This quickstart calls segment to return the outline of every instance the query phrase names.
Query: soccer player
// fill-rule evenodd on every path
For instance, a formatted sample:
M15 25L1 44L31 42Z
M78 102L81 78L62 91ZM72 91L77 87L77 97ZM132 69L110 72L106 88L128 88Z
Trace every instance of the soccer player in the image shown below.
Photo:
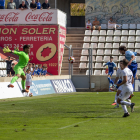
M18 64L14 67L15 74L16 76L12 78L11 83L7 86L12 88L14 87L13 83L17 81L19 77L20 79L20 77L22 78L21 82L22 88L23 89L22 92L28 92L30 91L25 89L26 77L24 72L23 69L28 63L29 59L29 55L28 55L30 51L30 45L24 45L23 47L23 51L19 51L21 52L15 50L11 50L7 47L3 49L3 52L6 53L13 53L19 56L19 60Z
M125 54L125 58L129 61L128 66L128 68L132 71L133 75L133 79L134 78L136 77L137 69L138 66L136 60L135 55L137 55L137 54L131 51L127 51L127 48L125 46L121 46L120 45L119 50L121 54Z
M129 97L133 92L133 87L132 85L134 81L133 80L133 74L131 70L127 67L129 63L130 62L126 59L123 59L122 63L121 64L122 70L123 68L122 73L122 82L119 84L116 85L119 87L123 85L122 90L118 97L117 102L119 105L120 103L124 111L124 113L123 117L125 117L129 116L129 115L126 105L130 106L131 108L131 112L135 111L134 110L135 103L131 103L126 101L125 100L129 98Z
M111 79L111 77L114 72L114 66L116 69L117 70L116 64L113 62L113 57L110 57L110 61L106 63L103 67L106 67L104 66L108 65L108 70L109 68L108 75L108 79L109 83L113 85L114 83Z
M26 90L30 90L29 89L32 84L32 74L30 70L31 69L27 69L26 78Z

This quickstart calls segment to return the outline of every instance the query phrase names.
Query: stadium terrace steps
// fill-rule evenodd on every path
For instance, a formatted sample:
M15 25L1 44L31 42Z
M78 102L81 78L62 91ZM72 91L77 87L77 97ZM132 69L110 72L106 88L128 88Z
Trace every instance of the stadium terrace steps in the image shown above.
M85 32L85 28L83 27L67 27L67 34L84 34Z

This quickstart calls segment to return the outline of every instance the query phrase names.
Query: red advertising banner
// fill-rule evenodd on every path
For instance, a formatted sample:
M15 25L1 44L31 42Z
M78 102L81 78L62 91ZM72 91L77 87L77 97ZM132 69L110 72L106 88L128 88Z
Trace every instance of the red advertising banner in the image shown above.
M61 26L60 27L59 40L59 74L61 74L61 70L63 58L64 48L64 46L66 38L66 28Z
M30 44L31 48L30 55L29 53L30 58L33 58L32 63L46 65L48 68L48 72L54 75L58 75L58 48L59 50L58 43L58 25L41 25L19 26L12 26L6 25L8 26L0 26L0 46L2 47L7 46L12 50L16 47L18 47L20 51L22 51L23 45L26 44Z

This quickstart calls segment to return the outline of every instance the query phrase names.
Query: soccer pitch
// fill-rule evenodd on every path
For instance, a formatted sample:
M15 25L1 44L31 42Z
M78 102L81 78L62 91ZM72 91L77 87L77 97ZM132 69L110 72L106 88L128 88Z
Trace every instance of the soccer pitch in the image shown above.
M133 93L136 95L132 98L132 102L136 102L135 110L132 114L129 109L130 116L126 118L122 118L123 114L124 114L122 108L114 109L114 106L111 105L114 100L115 96L115 92L93 93L80 93L56 94L41 96L21 98L12 99L0 100L0 140L139 140L140 134L139 135L140 125L140 93Z

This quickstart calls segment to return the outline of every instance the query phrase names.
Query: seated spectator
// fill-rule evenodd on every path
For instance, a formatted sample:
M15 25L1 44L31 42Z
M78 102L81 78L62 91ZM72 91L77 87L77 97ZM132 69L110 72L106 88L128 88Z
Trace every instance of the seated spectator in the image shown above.
M15 64L13 62L12 65L10 69L10 77L16 76L15 75L15 71L14 70Z
M115 23L117 22L114 22L112 16L108 22L108 29L115 29L116 31L116 28L121 27Z
M44 65L41 73L42 76L45 76L47 73L47 69Z
M22 4L19 5L19 9L23 10L27 9L27 7L24 0L23 2L22 0Z
M50 9L50 3L49 5L48 0L45 0L45 1L42 5L41 9Z
M92 25L89 19L88 22L86 24L86 29L92 30L91 29Z
M38 68L37 72L38 76L42 76L41 75L42 68L40 67L42 67L41 64L38 66Z
M36 5L35 0L32 0L31 4L30 2L30 9L32 9L32 11L36 10L37 8L37 3Z
M14 1L13 3L13 0L10 0L10 2L8 2L7 7L7 9L16 9L16 5Z
M33 74L35 76L39 75L38 74L37 71L38 73L38 65L36 65L34 69Z
M30 9L30 2L29 4L28 0L25 0L25 3L27 7L27 9Z
M95 17L95 20L93 22L93 30L97 30L96 29L100 31L101 29L100 23L97 19L97 17Z
M4 60L5 62L6 60L7 66L6 68L7 72L7 77L11 76L10 75L10 72L12 61L16 59L14 58L9 56L9 57ZM8 60L7 61L7 59L8 59Z
M37 8L37 9L41 9L41 5L39 1L40 0L36 0Z

